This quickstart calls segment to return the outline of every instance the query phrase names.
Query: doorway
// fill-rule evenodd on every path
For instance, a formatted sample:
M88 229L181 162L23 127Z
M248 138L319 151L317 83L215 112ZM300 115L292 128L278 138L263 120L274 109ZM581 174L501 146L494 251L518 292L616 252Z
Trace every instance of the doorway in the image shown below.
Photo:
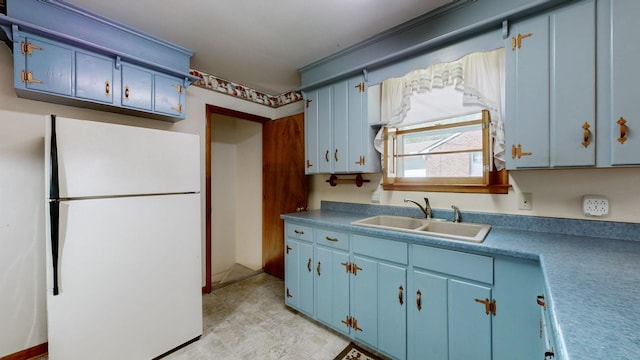
M262 124L270 119L229 109L206 105L206 152L205 156L206 170L205 194L206 200L205 269L205 280L204 293L211 292L213 285L240 279L250 275L261 268L261 251L260 246L261 242L262 186L261 182L262 160L261 154Z

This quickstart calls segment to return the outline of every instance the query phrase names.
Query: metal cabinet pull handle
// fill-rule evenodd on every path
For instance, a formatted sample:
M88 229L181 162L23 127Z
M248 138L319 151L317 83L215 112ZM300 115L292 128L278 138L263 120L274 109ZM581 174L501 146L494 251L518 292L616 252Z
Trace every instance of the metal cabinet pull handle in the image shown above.
M319 260L317 264L316 271L318 276L321 276L321 263Z
M622 144L626 143L627 137L628 128L626 125L627 121L622 117L620 117L620 118L617 122L617 123L620 127L620 136L617 140Z
M287 298L291 298L293 297L290 292L289 288L286 289L286 294Z
M292 248L291 247L287 245L286 248L286 254L289 254L290 250L292 250Z
M311 102L313 101L309 99L307 99L306 102L306 108L307 108L309 107Z
M311 263L312 263L312 259L310 258L309 257L307 264L307 266L308 272L312 272Z
M128 101L129 99L130 93L128 85L126 85L125 88L125 101Z
M512 157L514 160L517 156L518 160L524 156L528 156L532 155L532 152L524 152L523 153L521 144L518 144L517 147L514 145L512 145Z
M590 124L589 126L588 122L585 122L582 127L583 130L584 128L583 137L583 142L581 143L586 149L590 144L590 133L589 128L590 130Z
M172 110L174 110L179 113L182 113L182 104L179 103L177 106L173 107L172 106Z
M340 240L337 238L327 236L324 238L328 241L334 242L338 242Z
M538 295L537 298L537 304L541 306L546 310L546 304L544 295Z
M306 167L309 168L313 166L311 162L308 160L306 160Z
M398 294L399 304L402 305L404 304L403 296L403 292L404 290L402 285L400 286L399 287L399 292Z
M294 230L294 233L299 235L303 235L304 233L304 231L300 230L296 230L298 229Z
M422 295L420 290L419 289L416 293L416 306L418 311L421 311L422 308L421 303L421 295Z
M110 81L106 80L108 81L105 81L105 97L110 97Z
M337 162L339 161L338 156L338 149L335 149L334 156L335 161Z
M473 299L477 302L485 305L485 311L487 315L492 314L494 317L496 314L496 300L490 300L486 297L484 300L476 298L477 299Z
M35 79L34 80L32 71L25 72L27 71L23 70L21 72L21 78L22 82L25 82L30 84L33 83L41 84L45 83L41 80Z
M325 158L326 162L327 162L331 161L329 159L329 150L326 150L325 154Z
M523 34L518 34L517 37L512 37L512 51L515 51L517 47L518 49L521 48L523 39L529 37L533 35L532 33L527 33L529 34L521 35Z

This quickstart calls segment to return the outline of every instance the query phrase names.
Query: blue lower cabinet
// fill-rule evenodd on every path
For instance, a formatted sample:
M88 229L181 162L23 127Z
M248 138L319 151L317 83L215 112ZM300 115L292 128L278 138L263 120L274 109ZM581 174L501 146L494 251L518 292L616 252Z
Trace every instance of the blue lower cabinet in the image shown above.
M285 300L286 304L308 315L312 316L314 311L314 293L313 289L314 283L314 279L312 270L313 256L313 244L288 238L285 245Z
M493 311L489 308L494 304L491 294L491 288L463 281L449 279L448 284L448 320L449 342L449 360L492 360L492 323Z
M327 247L318 246L316 249L316 262L315 266L316 286L315 290L316 308L316 318L320 321L344 334L350 334L349 309L349 274L344 264L349 264L349 258L348 252Z
M408 354L410 359L448 359L448 314L447 291L448 281L446 277L428 273L423 271L415 270L413 274L413 287L410 296L412 300L409 306L409 329Z
M406 359L407 335L407 279L408 247L406 243L377 238L354 235L352 239L353 258L352 265L352 289L351 297L352 307L351 312L354 320L353 333L354 338L395 359Z

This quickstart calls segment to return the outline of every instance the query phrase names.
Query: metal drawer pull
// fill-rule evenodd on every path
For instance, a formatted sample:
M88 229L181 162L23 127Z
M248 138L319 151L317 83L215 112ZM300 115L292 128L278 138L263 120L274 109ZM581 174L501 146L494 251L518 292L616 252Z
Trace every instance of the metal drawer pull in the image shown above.
M627 122L622 116L617 122L618 125L620 125L620 136L617 140L622 144L626 143L627 138L627 134L628 128L626 125Z
M421 311L422 308L421 303L421 295L422 295L420 290L419 289L416 293L416 302L417 310L420 311Z
M108 81L105 81L105 97L110 97L110 81L106 80Z
M340 240L337 238L326 236L325 239L328 241L337 242Z
M125 87L125 101L129 101L129 99L130 93L129 88L127 84Z
M336 149L334 153L334 158L337 163L339 161L338 154L338 149Z
M304 231L300 230L296 230L298 229L294 230L294 233L299 235L303 235L304 233Z
M317 268L316 267L317 275L320 276L321 276L321 263L322 262L318 261Z
M404 291L402 284L399 288L398 298L399 300L400 305L402 305L404 304L403 297L403 289Z
M312 272L311 263L312 263L312 259L310 258L309 257L307 264L307 266L308 272Z
M538 295L537 298L537 304L541 306L546 310L546 304L544 295Z
M586 122L585 122L582 127L584 129L583 138L583 142L581 143L586 149L590 144L590 130L589 132L590 125Z
M329 159L329 150L326 150L325 154L325 158L326 162L327 162L331 161Z

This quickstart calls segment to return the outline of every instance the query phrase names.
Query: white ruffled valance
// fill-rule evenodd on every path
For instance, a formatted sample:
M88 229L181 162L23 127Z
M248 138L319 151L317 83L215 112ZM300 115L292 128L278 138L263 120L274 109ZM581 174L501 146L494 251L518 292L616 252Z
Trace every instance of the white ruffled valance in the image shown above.
M498 170L504 169L505 153L502 98L504 98L504 47L490 52L472 53L452 62L435 64L425 69L415 70L400 78L392 78L384 80L381 87L381 119L388 125L398 126L431 121L484 109L490 110L491 118L491 135L493 140L494 164ZM381 131L376 138L376 148L382 149L382 136Z

